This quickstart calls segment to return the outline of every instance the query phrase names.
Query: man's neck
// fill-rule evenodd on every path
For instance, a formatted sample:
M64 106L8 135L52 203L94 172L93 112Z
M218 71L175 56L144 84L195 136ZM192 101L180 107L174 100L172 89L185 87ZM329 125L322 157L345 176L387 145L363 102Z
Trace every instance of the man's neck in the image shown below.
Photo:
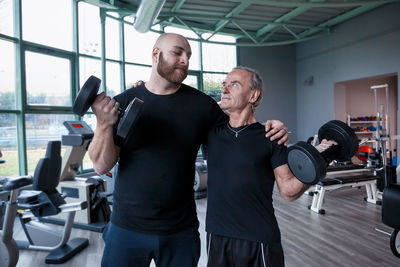
M145 83L146 88L151 92L155 94L162 95L166 95L175 93L180 87L182 85L180 84L171 83L162 77L157 73L152 72L151 76L148 82Z
M254 113L251 108L252 107L250 107L243 110L239 111L228 112L230 119L229 124L233 127L238 127L254 123L256 122L256 119Z

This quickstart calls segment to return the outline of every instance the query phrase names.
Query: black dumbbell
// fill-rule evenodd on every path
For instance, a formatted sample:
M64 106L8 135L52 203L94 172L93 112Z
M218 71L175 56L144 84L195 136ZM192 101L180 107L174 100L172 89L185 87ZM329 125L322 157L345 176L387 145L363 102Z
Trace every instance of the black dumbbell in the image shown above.
M101 81L100 79L92 75L87 80L79 92L75 100L73 107L73 112L79 116L83 116L94 102L100 87ZM138 98L134 98L129 104L125 110L118 108L120 119L117 130L117 135L123 138L126 138L133 127L139 116L144 102Z
M353 130L344 122L336 120L332 120L323 125L319 130L318 134L318 138L320 142L324 139L336 141L338 145L333 145L321 153L312 145L306 142L300 141L288 148L288 165L292 172L299 180L305 184L312 185L317 183L326 176L326 168L332 160L345 161L349 160L358 152L358 139Z

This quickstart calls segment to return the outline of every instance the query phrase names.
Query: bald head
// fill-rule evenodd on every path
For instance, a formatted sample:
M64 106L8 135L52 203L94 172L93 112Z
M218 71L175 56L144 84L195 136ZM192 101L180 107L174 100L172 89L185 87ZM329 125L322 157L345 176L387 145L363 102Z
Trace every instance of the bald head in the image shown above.
M165 33L161 35L160 35L155 43L153 48L157 48L161 50L162 51L169 48L171 46L178 45L182 45L183 48L188 48L191 54L191 49L189 43L185 37L179 34L173 33Z

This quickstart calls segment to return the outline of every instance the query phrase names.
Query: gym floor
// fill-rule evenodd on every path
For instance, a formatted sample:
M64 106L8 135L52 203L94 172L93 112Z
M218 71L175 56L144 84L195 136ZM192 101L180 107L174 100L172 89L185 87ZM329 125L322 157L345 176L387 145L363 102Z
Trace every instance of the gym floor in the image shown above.
M311 196L304 195L294 202L288 203L281 198L276 187L274 193L274 207L282 235L282 241L285 254L286 267L312 266L400 266L400 259L395 257L390 251L389 236L375 230L377 228L388 232L392 230L381 222L381 207L364 201L365 187L359 188L343 188L326 193L324 207L326 215L320 215L308 210L307 206L311 203ZM82 252L64 264L55 266L84 267L100 266L101 258L104 245L101 234L77 229L73 229L71 237L84 237L89 238L90 245ZM207 257L204 227L207 199L196 200L198 214L200 222L200 229L202 244L202 253L199 263L199 267L206 266ZM47 252L21 251L17 267L34 266L51 266L43 263Z

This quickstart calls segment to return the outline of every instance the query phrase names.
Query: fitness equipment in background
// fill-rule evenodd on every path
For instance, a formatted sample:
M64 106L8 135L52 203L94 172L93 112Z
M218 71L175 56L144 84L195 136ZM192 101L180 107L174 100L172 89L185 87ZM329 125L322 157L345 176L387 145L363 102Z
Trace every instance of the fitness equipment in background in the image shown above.
M101 81L100 79L92 75L87 80L79 92L77 96L73 105L73 112L78 115L82 117L93 103L97 95ZM126 138L140 115L141 110L144 102L138 98L134 98L129 104L125 110L118 108L119 115L120 119L118 123L117 131L117 135L124 139Z
M68 135L62 135L62 144L67 148L62 160L62 168L58 190L67 197L65 199L67 203L77 201L86 201L88 204L88 209L77 212L75 221L72 227L76 228L98 232L103 232L110 219L111 211L107 199L112 193L107 193L106 182L102 178L97 175L90 174L85 177L77 177L77 174L94 134L91 128L83 121L66 121L62 124L68 129ZM50 217L42 217L40 221L63 225L66 219L64 213L59 215Z
M33 178L29 176L10 180L3 180L5 190L10 191L10 198L7 203L6 214L4 219L3 228L0 232L0 266L16 266L19 256L19 249L42 250L50 252L45 261L47 263L59 264L68 260L89 245L88 239L82 238L69 239L76 211L87 208L87 202L77 202L67 204L64 200L63 195L58 192L56 188L59 182L59 177L61 166L61 141L50 141L48 144L45 157L41 159L36 166ZM33 217L52 216L62 212L67 212L68 216L62 232L56 230L31 218ZM14 224L17 213L27 240L13 240L13 234ZM21 188L31 184L33 190L22 190L18 197L17 196Z
M288 148L288 166L296 177L298 179L305 184L312 185L317 184L320 180L326 176L326 168L328 164L334 160L343 161L349 160L357 153L358 147L358 139L353 130L344 122L336 120L331 120L319 128L318 137L320 143L323 139L336 141L339 145L333 145L321 153L312 145L306 142L300 141Z
M207 160L207 146L201 144L200 148L201 156L198 156L196 161L195 164L195 176L193 190L194 188L195 199L199 199L206 198L207 196L207 181L208 177Z

